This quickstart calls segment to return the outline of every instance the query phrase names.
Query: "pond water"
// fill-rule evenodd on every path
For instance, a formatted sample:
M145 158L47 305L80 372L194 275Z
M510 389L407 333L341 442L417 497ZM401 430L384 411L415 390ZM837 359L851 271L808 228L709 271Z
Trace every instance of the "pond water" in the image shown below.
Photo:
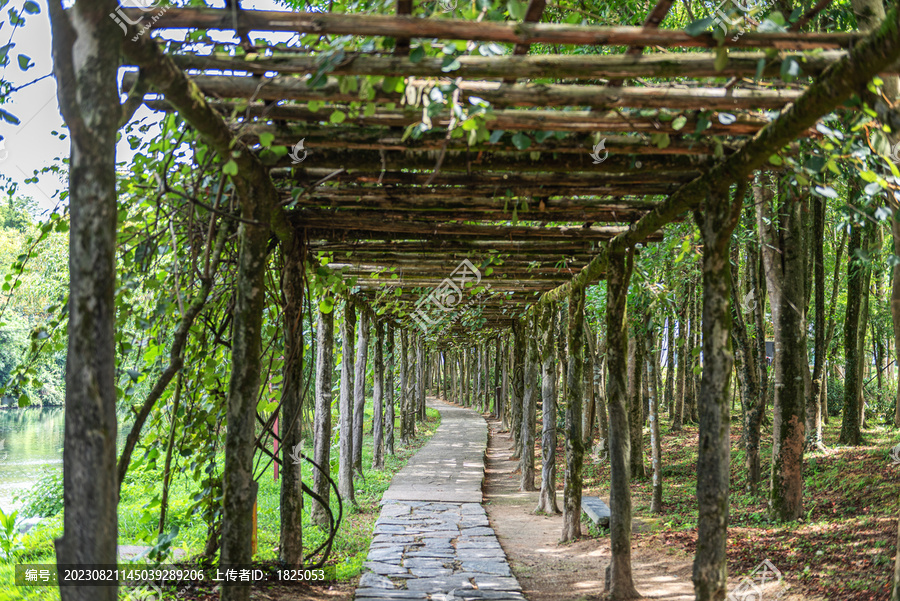
M63 407L29 407L20 409L0 409L0 508L7 512L20 506L14 499L16 494L20 495L37 482L46 470L62 471L62 465L65 415ZM131 425L123 424L120 415L116 448L121 449Z
M20 409L8 409L0 410L0 508L7 511L18 506L14 499L16 493L21 494L36 482L45 470L61 470L64 429L64 409L60 407L44 408L31 407Z

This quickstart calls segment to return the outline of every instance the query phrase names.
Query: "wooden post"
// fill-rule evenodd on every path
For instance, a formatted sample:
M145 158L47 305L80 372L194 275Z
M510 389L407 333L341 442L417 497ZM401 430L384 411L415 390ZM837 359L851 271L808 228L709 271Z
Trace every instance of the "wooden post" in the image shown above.
M730 256L729 249L731 234L739 219L744 187L739 185L736 203L731 204L728 190L709 189L701 209L694 212L703 240L702 284L703 288L702 335L704 366L698 398L698 415L700 419L697 469L698 537L693 572L695 592L697 601L719 601L725 599L727 582L726 549L729 499L730 459L730 384L733 367Z
M334 339L334 308L326 314L319 310L316 332L317 339L316 350L315 402L313 428L314 461L326 471L312 470L312 490L328 504L330 501L331 488L326 476L330 476L331 464L332 414L332 399L333 351ZM311 521L320 526L325 526L329 523L328 512L318 502L314 502L311 509Z
M568 311L568 336L569 358L567 373L566 422L566 465L563 506L563 528L561 541L575 540L581 536L580 521L581 517L582 473L584 448L582 438L583 368L583 344L585 292L583 287L573 286L570 291Z
M352 389L354 381L354 366L353 362L354 352L354 341L356 317L354 304L346 298L344 308L344 318L341 325L342 353L339 406L340 420L339 435L340 439L339 446L338 491L345 503L355 503L355 494L352 473L352 465L353 449L352 445L353 427L353 400Z
M537 318L535 309L530 309L526 324L526 333L525 337L527 345L524 378L524 392L522 408L522 429L521 433L522 447L520 462L521 477L520 482L520 491L536 491L534 483L535 470L534 447L535 439L536 407L538 392L537 376L538 362L537 339Z
M273 455L277 457L278 453L279 420L277 416L274 421L273 430L274 435L273 438ZM273 465L274 481L278 482L279 476L279 463L274 461Z
M542 411L542 467L540 496L536 511L557 515L560 511L557 504L556 489L556 470L555 466L557 437L556 428L557 399L556 376L556 345L554 337L556 328L556 303L551 301L541 309L538 331L541 335Z
M631 561L632 506L630 488L630 430L627 397L627 336L626 313L628 286L633 266L633 248L626 253L614 252L609 253L607 283L607 306L608 372L607 391L609 418L609 454L611 474L610 483L610 538L612 557L607 580L611 599L629 599L639 596L634 586Z

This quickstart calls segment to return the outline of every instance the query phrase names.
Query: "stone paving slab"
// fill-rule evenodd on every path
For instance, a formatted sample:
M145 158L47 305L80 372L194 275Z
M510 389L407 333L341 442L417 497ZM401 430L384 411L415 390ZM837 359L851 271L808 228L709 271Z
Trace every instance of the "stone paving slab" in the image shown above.
M398 600L435 601L526 601L482 506L481 485L484 475L484 451L488 440L485 419L473 412L430 399L429 405L439 410L442 416L441 426L430 442L396 475L382 501L382 509L375 527L375 534L364 568L369 571L363 574L355 594L356 601Z
M611 514L610 508L598 497L587 496L583 496L581 505L584 513L596 524L600 526L608 527Z

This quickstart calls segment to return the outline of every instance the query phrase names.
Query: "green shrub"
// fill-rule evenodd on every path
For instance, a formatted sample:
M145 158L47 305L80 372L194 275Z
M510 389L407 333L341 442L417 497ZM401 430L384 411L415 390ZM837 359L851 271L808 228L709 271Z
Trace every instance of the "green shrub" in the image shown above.
M829 377L827 381L827 408L829 416L839 416L843 407L844 385L843 380Z
M36 483L21 495L16 496L16 501L25 501L20 510L21 515L25 517L39 517L43 518L55 516L63 510L63 476L61 470L45 467Z

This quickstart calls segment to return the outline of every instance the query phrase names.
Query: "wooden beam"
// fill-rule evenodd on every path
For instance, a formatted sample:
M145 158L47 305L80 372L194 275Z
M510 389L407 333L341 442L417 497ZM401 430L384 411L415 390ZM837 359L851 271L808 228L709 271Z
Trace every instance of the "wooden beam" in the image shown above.
M333 219L341 219L352 222L358 218L367 220L376 219L393 224L406 222L408 220L421 220L445 222L452 221L507 222L517 217L518 221L531 222L614 223L630 223L636 221L649 211L630 208L613 209L601 207L583 207L566 209L546 210L535 209L515 213L514 206L505 211L501 205L492 209L409 209L393 210L376 207L360 207L349 209L342 207L336 210L330 207L301 208L299 212L302 217L313 212L320 214L326 212Z
M311 185L327 177L330 183L351 183L385 185L421 186L421 190L433 193L443 190L458 191L459 195L482 193L492 195L509 189L515 194L527 194L531 190L537 189L548 195L559 194L593 194L604 186L620 186L647 183L685 183L700 175L700 170L690 171L660 170L626 173L593 173L571 172L554 174L474 172L468 173L439 173L430 186L424 186L432 176L428 173L415 173L386 169L361 170L352 166L343 171L327 168L317 167L304 163L302 169L288 168L273 168L269 172L276 181L290 180L300 185ZM443 186L456 186L459 188L440 188Z
M664 194L676 190L679 184L652 184L632 184L566 189L539 188L535 187L513 190L505 188L468 188L458 187L430 188L414 186L403 187L392 185L377 187L360 187L356 186L336 187L320 186L308 195L291 196L290 206L303 207L308 206L342 208L393 208L447 210L456 208L511 211L518 202L521 211L532 210L572 209L582 207L597 208L650 210L659 202L636 197Z
M869 34L854 47L854 52L843 59L810 85L796 102L788 106L781 115L752 138L736 153L718 163L702 176L683 186L663 203L610 242L609 246L620 252L642 241L645 234L657 231L672 219L688 210L696 207L712 192L719 193L746 178L755 170L763 166L772 154L778 151L823 116L866 87L870 80L883 69L900 59L900 15L897 4L892 4L881 26ZM540 302L547 302L564 297L572 286L584 286L606 271L608 257L605 248L571 281L544 295Z
M661 23L670 10L675 0L659 0L654 8L650 11L643 24L644 30L653 30L658 29ZM626 56L638 56L643 54L645 45L633 45L627 49ZM621 79L609 81L609 85L613 87L620 87L625 81Z
M444 78L449 76L470 79L500 79L512 76L521 79L571 79L666 78L686 77L690 78L757 77L760 60L765 64L760 77L781 78L782 62L795 55L802 77L817 77L830 65L848 56L845 50L824 50L819 53L802 57L786 52L772 58L763 52L730 52L725 64L717 65L716 54L711 52L640 55L540 55L520 56L508 55L487 57L470 55L456 57L461 67L451 72L443 71L444 61L441 57L426 57L414 62L405 57L348 54L340 64L329 66L329 73L336 75L390 76ZM291 54L256 56L251 60L225 55L172 55L177 64L184 69L242 71L258 74L276 72L285 75L301 75L317 73L323 66L319 57ZM896 73L898 69L889 65L884 68L883 73Z
M682 114L661 111L658 116L645 116L614 111L609 112L504 109L491 112L493 117L484 123L489 130L520 131L548 131L594 133L603 132L654 133L695 133L698 122L696 113L683 113L687 120L679 130L674 127L675 118ZM210 102L224 114L239 117L263 117L273 120L309 123L327 122L334 109L348 114L349 108L341 106L315 111L300 105L266 105L262 102L244 106L233 103ZM347 116L345 125L396 127L404 127L422 123L422 111L417 109L403 110L378 109L373 115L358 114ZM718 114L710 115L707 128L701 133L734 136L752 135L770 121L764 117L749 113L731 114L727 125L720 120ZM255 97L261 99L280 100L283 95L274 88L268 90L261 79ZM447 127L451 120L450 114L443 112L430 119L434 127ZM144 102L150 109L166 111L171 109L165 101L151 99ZM817 135L812 129L808 135Z
M458 151L447 151L441 166L442 171L459 171L469 173L488 171L527 172L560 172L629 173L633 174L648 173L656 170L667 171L698 172L702 166L710 163L698 157L683 155L610 155L601 164L594 164L587 148L583 154L543 154L534 158L526 154L482 153L474 154ZM418 169L428 171L434 171L436 159L426 152L409 152L307 148L308 156L302 165L340 169ZM276 161L275 166L288 166L292 164L289 156Z
M236 23L230 11L221 9L168 8L154 24L154 29L204 29L233 31L236 27L253 31L280 31L329 35L384 36L398 38L467 40L560 45L588 45L690 47L716 48L721 43L709 32L694 36L679 30L664 30L646 31L637 27L607 27L484 21L479 23L457 19L429 19L410 17L312 12L262 11L241 10ZM795 50L819 48L848 48L861 36L850 33L807 34L748 32L734 39L727 35L723 43L726 47L790 49ZM126 9L122 11L134 21L144 15L140 9Z
M404 151L409 150L439 150L445 147L450 150L467 150L471 152L523 152L584 153L596 143L594 134L573 133L561 138L552 135L539 143L535 141L528 148L520 149L513 143L509 135L496 142L470 145L464 137L446 139L446 129L436 128L426 133L419 139L403 138L403 133L395 129L375 127L308 125L293 125L286 127L278 125L251 124L241 129L246 142L258 142L258 136L264 133L273 134L273 145L292 146L300 139L305 139L305 148L337 148ZM715 155L715 146L691 139L679 137L670 140L666 148L660 148L646 136L609 135L605 137L605 149L614 154L655 154L664 155L685 154L701 156ZM737 144L730 142L721 146L725 155L735 150Z
M802 91L787 89L760 89L705 87L680 84L670 87L649 86L645 87L630 86L621 88L597 85L551 84L509 84L493 81L460 81L458 85L462 101L475 96L488 102L495 108L513 107L587 107L597 110L607 110L617 108L652 108L730 110L779 109L799 96ZM359 102L358 92L342 92L337 78L330 77L324 86L313 88L305 80L298 78L284 78L280 80L280 100L311 101L338 103ZM228 97L252 98L260 83L259 78L233 75L194 75L190 76L206 95L217 98ZM437 85L445 85L439 81L409 78L406 87L416 90L417 95L428 92ZM401 102L405 94L384 91L376 85L374 102ZM137 78L137 71L125 71L123 75L123 90L132 88ZM265 86L273 85L269 79Z
M610 226L575 227L565 226L552 227L526 226L505 226L413 220L398 222L386 221L380 218L357 215L350 219L345 218L328 211L304 211L296 214L292 213L288 217L297 227L319 231L330 231L365 232L369 235L381 234L389 239L399 239L415 237L488 238L498 238L512 240L584 240L604 241L624 232L627 228ZM362 235L354 234L354 237L362 239Z

